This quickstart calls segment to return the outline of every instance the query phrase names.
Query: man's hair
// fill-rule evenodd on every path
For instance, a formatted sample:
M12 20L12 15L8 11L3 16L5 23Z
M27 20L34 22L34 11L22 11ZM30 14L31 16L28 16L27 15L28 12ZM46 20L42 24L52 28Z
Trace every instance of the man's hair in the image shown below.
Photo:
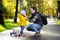
M31 8L37 12L37 8L35 7L31 7Z

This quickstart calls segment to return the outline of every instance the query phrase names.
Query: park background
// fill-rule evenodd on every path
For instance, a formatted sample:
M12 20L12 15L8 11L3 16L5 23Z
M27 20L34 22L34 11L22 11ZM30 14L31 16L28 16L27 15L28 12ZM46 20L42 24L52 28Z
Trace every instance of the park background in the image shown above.
M54 18L52 19L56 20L56 24L59 25L60 25L60 21L58 17L59 15L57 14L60 14L60 1L58 0L0 0L0 32L14 28L20 26L18 22L17 23L18 20L17 15L20 11L21 10L23 9L26 10L28 17L32 16L30 15L30 11L29 11L31 6L33 6L37 7L38 10L37 11L46 16L48 17L46 18Z

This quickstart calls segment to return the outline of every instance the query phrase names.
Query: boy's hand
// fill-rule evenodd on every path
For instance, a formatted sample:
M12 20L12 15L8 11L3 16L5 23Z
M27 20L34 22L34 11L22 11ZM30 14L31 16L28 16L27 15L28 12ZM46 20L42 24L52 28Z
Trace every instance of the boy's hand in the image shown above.
M25 16L27 20L29 20L27 16Z

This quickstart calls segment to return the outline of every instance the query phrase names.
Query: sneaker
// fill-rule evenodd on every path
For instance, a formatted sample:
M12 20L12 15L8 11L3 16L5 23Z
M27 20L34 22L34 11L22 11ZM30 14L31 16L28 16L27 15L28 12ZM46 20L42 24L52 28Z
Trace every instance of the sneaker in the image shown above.
M34 36L40 36L40 32L36 32Z
M25 36L25 34L21 34L21 36Z

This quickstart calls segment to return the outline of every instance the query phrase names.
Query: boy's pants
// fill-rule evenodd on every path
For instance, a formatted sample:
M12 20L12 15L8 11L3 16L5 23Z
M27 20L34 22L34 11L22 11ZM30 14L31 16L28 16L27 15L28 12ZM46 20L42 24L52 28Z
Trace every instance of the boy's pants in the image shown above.
M23 26L21 26L21 32L19 33L23 34L23 31L25 27Z

